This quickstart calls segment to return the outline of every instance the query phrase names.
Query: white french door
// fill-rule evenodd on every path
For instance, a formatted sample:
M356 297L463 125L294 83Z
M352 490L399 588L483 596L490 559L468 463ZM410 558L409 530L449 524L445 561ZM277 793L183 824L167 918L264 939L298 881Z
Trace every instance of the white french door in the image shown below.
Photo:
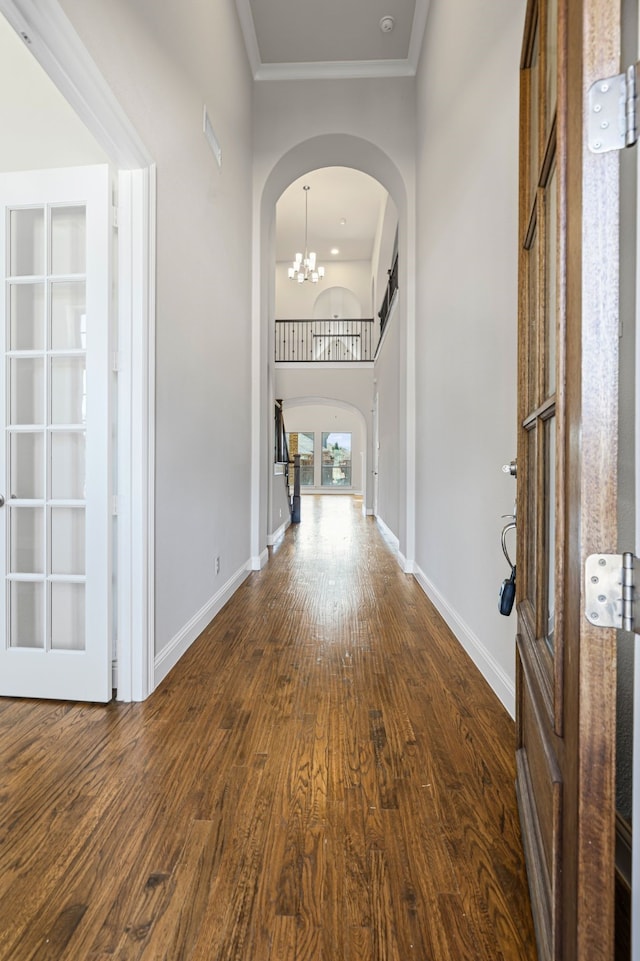
M4 387L0 392L0 494L4 500L0 510L0 695L103 701L111 699L111 519L110 328L111 196L109 167L105 165L0 175L0 338Z

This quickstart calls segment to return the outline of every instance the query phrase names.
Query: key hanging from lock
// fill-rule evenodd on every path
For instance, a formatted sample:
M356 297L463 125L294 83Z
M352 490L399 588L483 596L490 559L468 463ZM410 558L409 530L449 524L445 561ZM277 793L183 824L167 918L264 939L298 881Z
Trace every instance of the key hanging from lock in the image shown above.
M510 577L503 581L500 588L498 603L498 609L500 614L504 616L509 616L514 606L516 589L516 566L512 562L506 544L506 536L509 530L515 530L516 526L515 515L505 515L512 517L512 520L504 526L501 536L501 543L503 552L511 571Z
M516 567L513 565L510 577L502 582L499 594L499 601L498 608L501 615L509 616L513 608L515 599L516 585Z

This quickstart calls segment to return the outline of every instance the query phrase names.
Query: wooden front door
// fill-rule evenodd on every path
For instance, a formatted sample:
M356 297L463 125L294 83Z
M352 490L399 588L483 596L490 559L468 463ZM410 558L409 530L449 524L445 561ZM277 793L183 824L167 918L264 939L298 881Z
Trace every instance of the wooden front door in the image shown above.
M586 92L594 80L619 73L619 8L608 0L529 0L521 64L520 275L518 457L517 788L540 960L597 961L613 957L615 697L615 631L592 627L584 615L584 566L588 554L616 552L618 305L618 155L591 153L585 142Z

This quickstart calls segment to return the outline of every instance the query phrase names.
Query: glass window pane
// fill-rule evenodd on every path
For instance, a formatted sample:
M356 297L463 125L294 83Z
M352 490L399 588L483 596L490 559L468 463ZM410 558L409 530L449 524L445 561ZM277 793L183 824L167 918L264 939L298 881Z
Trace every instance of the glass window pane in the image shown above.
M51 587L51 650L60 650L83 651L85 647L85 584L52 582Z
M10 647L15 648L29 648L44 649L45 644L44 629L44 584L40 582L10 582L9 595L10 617Z
M51 208L51 272L55 275L82 274L86 269L86 215L84 206L67 206Z
M85 571L85 512L83 508L52 507L51 512L51 573L57 575L66 574L83 575Z
M10 572L15 573L44 574L44 509L40 507L12 507L10 511Z
M322 473L321 482L323 486L351 486L351 432L322 432Z
M539 145L540 141L539 129L540 117L539 101L540 97L539 56L539 37L537 29L535 37L529 74L530 78L530 95L529 99L530 113L529 133L530 137L529 153L530 159L530 187L529 194L532 201L538 184L540 169Z
M54 431L51 435L51 495L52 499L76 500L85 498L86 488L86 466L85 455L86 445L84 433L78 432Z
M557 71L558 65L557 50L558 5L556 0L547 0L546 52L546 128L549 132L555 111L557 96Z
M10 276L18 276L44 275L45 271L44 226L44 209L40 208L12 210L10 216Z
M522 552L526 559L526 596L531 603L534 610L536 609L536 546L537 542L535 505L537 494L537 464L536 451L537 431L534 426L527 434L527 473L526 488L528 492L526 509L527 514L523 540L527 542L527 550Z
M11 423L16 425L31 424L42 424L44 420L44 361L40 358L11 358L10 363L10 411Z
M86 419L86 374L84 357L53 357L51 361L51 424L84 424Z
M9 293L10 305L10 325L9 350L44 350L44 283L11 284Z
M291 461L295 454L300 454L300 486L314 486L314 432L292 432L287 434L287 443Z
M555 503L556 489L556 422L555 417L545 423L545 475L546 529L546 546L547 582L546 588L547 598L547 614L546 637L547 643L552 653L554 648L555 604L555 527L556 507Z
M528 297L527 312L528 334L528 411L533 411L538 405L538 263L537 230L528 253L528 284L527 289Z
M546 342L546 355L545 359L546 377L546 393L548 397L556 391L556 333L557 311L557 178L555 169L546 190L546 255L545 259L546 269L546 308L545 312Z
M74 349L86 349L86 287L84 282L54 282L51 286L51 348L55 350Z
M10 499L43 499L45 495L44 486L44 433L20 433L12 432L10 436Z

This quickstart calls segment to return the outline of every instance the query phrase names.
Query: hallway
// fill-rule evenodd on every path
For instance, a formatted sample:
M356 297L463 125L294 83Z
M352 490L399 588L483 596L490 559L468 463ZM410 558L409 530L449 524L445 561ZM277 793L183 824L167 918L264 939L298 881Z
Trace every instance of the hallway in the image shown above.
M343 496L303 497L301 524L289 530L262 573L253 573L147 703L103 706L0 700L0 960L7 961L105 959L199 961L534 961L535 952L516 810L513 723L413 579L403 574L372 518L362 517L360 500Z

